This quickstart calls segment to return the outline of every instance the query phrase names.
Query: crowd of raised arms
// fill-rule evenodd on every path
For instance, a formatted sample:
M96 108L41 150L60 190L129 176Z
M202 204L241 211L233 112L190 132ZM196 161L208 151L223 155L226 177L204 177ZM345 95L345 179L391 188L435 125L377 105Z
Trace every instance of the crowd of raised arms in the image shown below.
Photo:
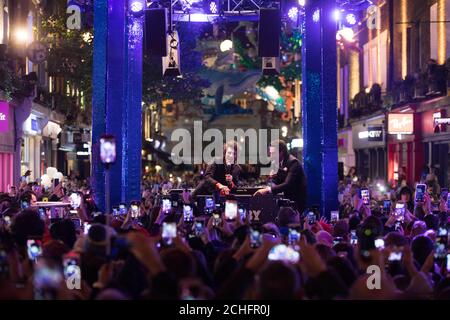
M245 209L238 206L237 214L226 213L223 205L197 209L183 192L176 205L162 195L172 186L143 184L142 198L137 201L112 208L112 214L99 213L89 187L69 179L47 190L36 183L23 183L0 196L0 299L66 299L89 300L122 299L416 299L450 299L450 260L448 252L449 204L446 188L437 189L431 181L412 186L404 184L395 190L360 185L355 179L347 179L339 185L339 211L323 218L316 206L299 213L288 205L281 206L272 223L258 224L251 222ZM44 206L48 202L71 203L67 207Z

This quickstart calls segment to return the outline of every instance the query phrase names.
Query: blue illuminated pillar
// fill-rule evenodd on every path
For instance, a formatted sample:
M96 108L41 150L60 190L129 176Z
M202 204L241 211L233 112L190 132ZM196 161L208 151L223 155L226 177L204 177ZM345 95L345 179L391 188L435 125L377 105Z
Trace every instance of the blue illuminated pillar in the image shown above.
M138 17L128 12L128 0L95 0L94 5L94 59L93 82L93 126L92 183L95 199L99 209L103 211L105 206L105 170L99 159L99 149L98 142L102 134L107 133L116 136L117 161L110 167L110 197L112 206L117 205L121 202L129 203L132 199L140 199L141 165L141 135L142 65L143 16Z
M137 16L129 13L127 27L127 54L126 93L126 103L124 106L126 110L123 119L123 152L122 159L123 163L122 186L122 197L127 204L133 200L141 200L141 194L140 190L141 182L141 161L142 157L141 153L142 147L142 91L143 41L143 37L144 15Z
M123 140L123 119L126 112L126 90L125 86L126 82L126 48L127 44L126 29L126 10L127 0L109 0L108 21L107 66L107 74L106 93L107 91L106 127L107 133L116 136L116 149L117 153L116 162L110 168L110 192L111 206L119 205L123 199L122 195L123 157L123 146L126 145Z
M104 210L105 206L105 184L104 169L99 158L99 142L101 135L105 133L106 129L106 99L107 65L108 11L108 0L97 0L93 2L94 8L94 35L93 72L93 77L92 81L93 85L92 116L92 145L91 172L91 185L93 189L94 198L100 210Z
M303 148L304 165L308 186L308 205L320 205L322 215L329 216L331 210L337 210L338 206L337 198L338 180L337 124L336 53L336 22L333 16L333 12L336 7L335 1L329 0L308 0L306 4L306 15L304 25L304 33L302 50L302 86L303 128L304 150Z

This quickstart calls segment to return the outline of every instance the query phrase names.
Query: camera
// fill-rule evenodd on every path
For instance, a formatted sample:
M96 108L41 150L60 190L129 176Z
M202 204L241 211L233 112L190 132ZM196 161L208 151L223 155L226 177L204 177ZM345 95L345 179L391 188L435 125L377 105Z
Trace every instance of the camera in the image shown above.
M84 235L87 235L91 226L92 225L87 222L84 222L83 225L83 229Z
M307 220L309 225L312 225L316 223L316 213L315 215L314 211L309 210L309 212L308 210L305 216Z
M127 213L127 209L125 204L124 203L120 203L122 204L119 204L119 214L122 215L126 215Z
M163 199L162 200L162 211L167 214L168 213L170 213L172 209L172 206L171 199L165 198Z
M131 217L134 219L138 219L140 215L140 201L135 200L130 203L131 215Z
M75 275L80 275L80 258L79 254L71 253L66 255L63 258L63 265L64 269L63 270L65 279L67 279Z
M29 208L29 206L30 206L28 201L22 201L21 204L21 209L23 210Z
M394 215L395 213L396 220L401 222L404 221L405 212L406 208L405 203L397 203L396 205Z
M390 254L388 258L389 263L390 262L397 261L401 261L402 259L403 252L403 247L394 247L393 251Z
M253 227L251 228L250 229L250 247L253 248L259 248L262 244L262 234L260 229Z
M205 200L205 204L204 209L206 214L208 214L212 212L215 208L215 202L213 197L206 197Z
M100 142L100 158L102 163L105 164L111 164L115 162L116 160L116 143L115 138L111 135L105 135L101 137Z
M213 224L212 222L213 227L217 227L219 226L221 222L221 218L220 211L218 213L217 211L213 213Z
M279 244L279 245L274 246L270 251L268 255L268 259L274 261L283 261L288 262L293 264L298 262L300 257L300 254L291 247L289 247L283 244Z
M385 243L383 238L377 238L375 241L375 247L378 249L384 249Z
M177 236L177 227L175 223L170 223L164 222L163 224L162 233L162 237L165 243L168 245L172 244L173 239Z
M445 259L448 252L448 232L447 228L443 227L439 227L434 247L434 256L436 260L440 260L441 261Z
M288 235L288 245L292 245L298 242L300 238L300 231L295 228L289 228Z
M119 214L119 207L117 206L113 206L112 208L112 212L113 216L118 216Z
M72 208L74 209L78 209L80 207L81 203L81 196L77 193L72 193L70 196L70 203Z
M186 205L187 204L183 205L183 216L184 222L188 222L188 223L193 221L193 209L191 205L188 204Z
M247 220L246 219L246 211L245 207L244 207L240 205L238 209L238 214L240 215L240 219L243 221Z
M75 229L77 230L81 229L81 220L78 218L73 218L71 219L73 224L74 224Z
M360 190L360 197L362 200L364 205L368 206L370 203L370 193L368 189L364 188Z
M42 255L42 248L41 241L33 239L29 239L28 241L27 239L27 250L28 256L30 260L35 260L40 256Z
M330 220L331 224L335 225L334 224L338 221L339 221L339 211L331 211L330 216Z
M204 227L205 221L203 220L196 220L194 224L194 234L196 237L200 237L203 233L204 231Z
M391 201L389 200L384 200L383 203L383 210L385 213L389 213L391 209Z
M235 220L237 216L238 212L237 200L226 200L225 205L225 218L228 220Z
M350 243L352 245L357 245L358 241L358 236L357 238L356 230L351 230L351 234Z
M424 184L417 184L416 189L415 198L415 202L422 202L424 201L424 197L426 190L426 185Z

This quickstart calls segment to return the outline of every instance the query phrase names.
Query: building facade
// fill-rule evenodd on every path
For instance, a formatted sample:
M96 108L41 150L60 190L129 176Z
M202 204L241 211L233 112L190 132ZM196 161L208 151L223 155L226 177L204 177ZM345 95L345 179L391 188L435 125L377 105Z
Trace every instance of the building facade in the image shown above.
M344 132L346 127L351 126L356 169L360 175L371 180L381 178L395 186L398 182L399 177L405 178L411 186L420 180L424 166L434 167L439 173L439 181L441 185L448 185L449 174L447 132L446 118L448 114L448 77L450 66L450 0L378 0L359 17L359 22L352 28L354 37L345 43L339 43L338 68L338 105L340 120L340 132ZM374 133L382 131L383 141L368 141L368 135L374 127ZM437 118L443 119L438 125L435 124ZM347 162L344 166L349 167L349 161L342 157Z

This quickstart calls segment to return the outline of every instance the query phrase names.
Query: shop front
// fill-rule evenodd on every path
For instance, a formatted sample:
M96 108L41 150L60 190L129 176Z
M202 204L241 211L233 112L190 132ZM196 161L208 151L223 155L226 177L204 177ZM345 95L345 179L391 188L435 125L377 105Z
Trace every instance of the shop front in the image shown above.
M414 186L420 179L421 173L424 163L424 154L421 131L422 129L420 113L415 113L415 106L407 106L388 113L388 180L394 188L399 185L399 180L405 179L410 186Z
M0 192L8 192L9 186L13 185L14 181L13 165L14 151L14 116L13 118L14 111L12 106L6 102L0 100Z
M352 122L352 128L353 146L355 154L356 171L358 176L362 177L364 179L368 178L370 181L379 180L386 180L386 152L385 137L386 135L384 121L385 123L385 115L381 113L371 117Z
M33 103L30 116L23 122L22 128L23 134L21 156L21 170L23 174L27 170L31 170L30 181L34 181L40 178L46 171L46 167L57 167L57 155L56 157L58 136L61 131L60 123L64 122L64 116L56 113L38 104Z
M86 128L70 127L65 127L60 135L58 150L58 170L64 174L69 175L73 172L79 175L83 179L88 178L90 175L91 147L91 135L90 130Z
M446 187L450 186L450 97L446 97L437 101L432 101L421 108L422 114L422 129L423 137L424 159L424 164L432 168L437 171L438 182L441 187Z
M353 147L353 139L352 132L351 128L341 128L338 133L338 153L339 171L340 179L347 175L351 167L355 167L355 155Z

